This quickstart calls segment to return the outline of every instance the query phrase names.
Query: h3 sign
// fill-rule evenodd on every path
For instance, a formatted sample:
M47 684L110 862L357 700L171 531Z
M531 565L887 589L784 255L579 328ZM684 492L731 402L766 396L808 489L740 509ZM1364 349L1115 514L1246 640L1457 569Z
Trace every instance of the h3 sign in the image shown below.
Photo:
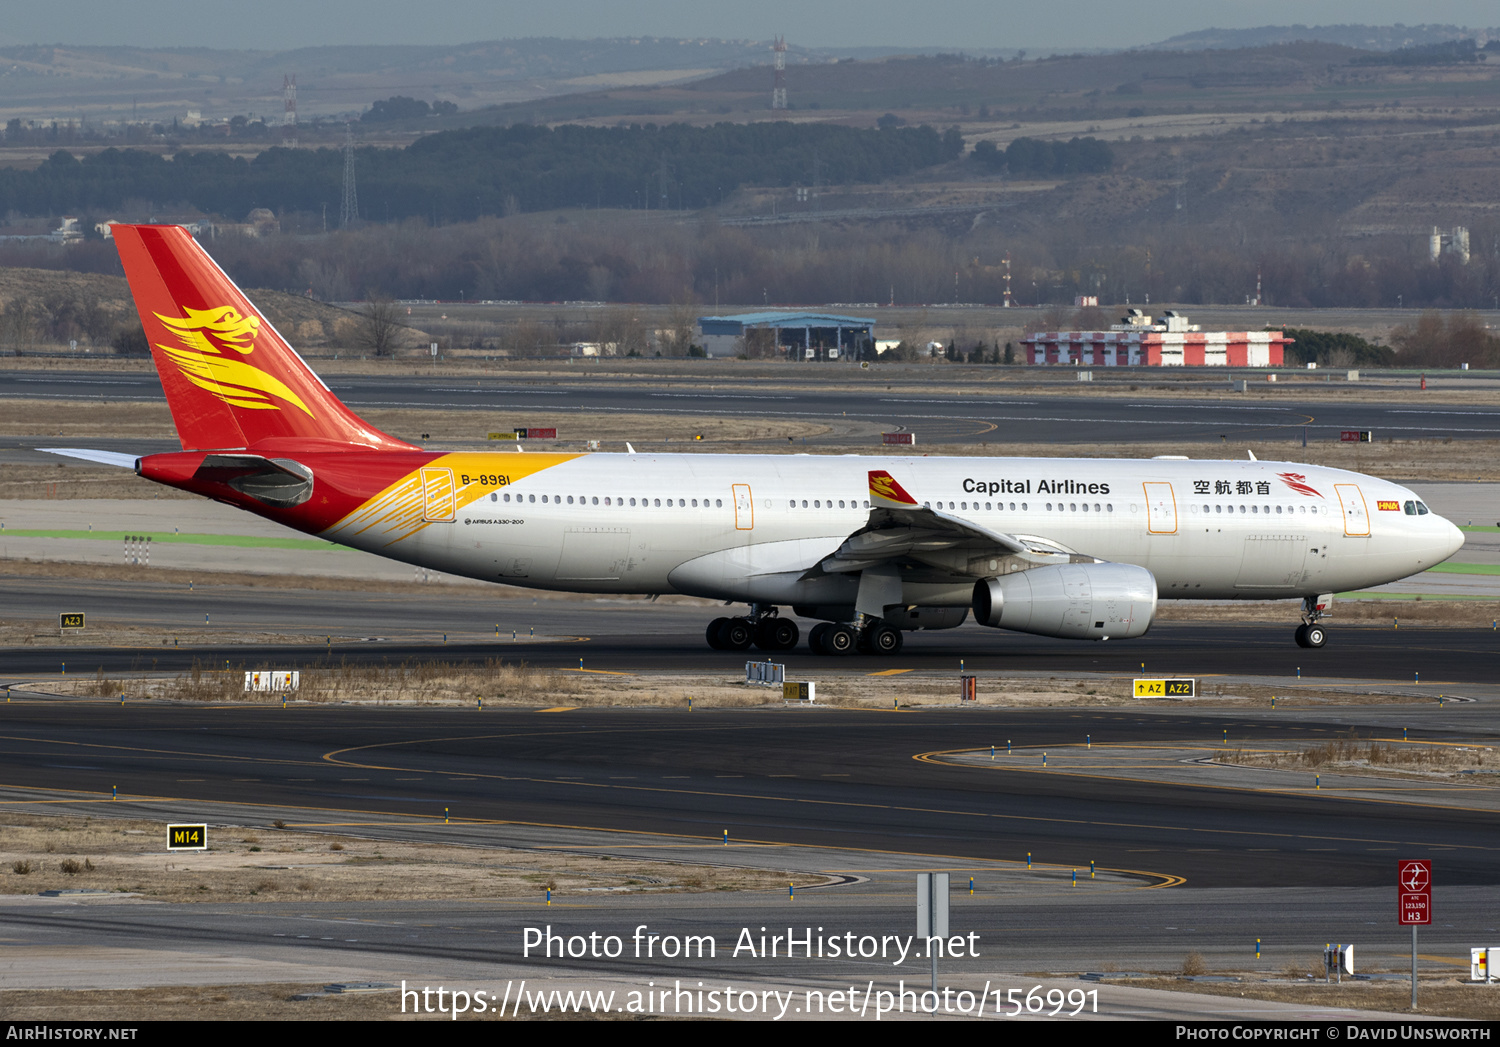
M1398 924L1403 925L1426 925L1431 923L1432 915L1431 895L1432 889L1432 872L1430 860L1400 860L1398 864Z

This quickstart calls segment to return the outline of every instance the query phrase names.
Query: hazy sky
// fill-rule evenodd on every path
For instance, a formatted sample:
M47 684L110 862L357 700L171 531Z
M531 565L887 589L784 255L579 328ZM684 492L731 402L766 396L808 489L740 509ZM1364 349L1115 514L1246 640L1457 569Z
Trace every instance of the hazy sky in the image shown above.
M1383 0L1225 0L1218 2L1159 0L1145 5L1114 0L1073 0L1020 4L978 0L770 0L733 4L683 0L561 0L524 4L474 0L257 0L128 0L50 0L44 3L10 0L0 21L0 44L53 43L277 49L330 44L450 43L531 36L605 37L634 35L766 39L777 33L806 46L938 46L989 48L1037 46L1112 47L1148 43L1193 30L1277 25L1443 23L1480 27L1500 22L1500 11L1492 0L1431 0L1419 5Z

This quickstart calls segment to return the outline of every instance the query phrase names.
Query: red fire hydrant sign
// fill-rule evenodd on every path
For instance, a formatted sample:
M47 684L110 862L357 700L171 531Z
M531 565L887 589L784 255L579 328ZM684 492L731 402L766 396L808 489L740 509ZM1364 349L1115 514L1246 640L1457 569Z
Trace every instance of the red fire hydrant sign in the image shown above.
M1431 862L1427 860L1400 860L1398 864L1398 924L1403 925L1426 925L1431 923L1432 912L1431 899Z

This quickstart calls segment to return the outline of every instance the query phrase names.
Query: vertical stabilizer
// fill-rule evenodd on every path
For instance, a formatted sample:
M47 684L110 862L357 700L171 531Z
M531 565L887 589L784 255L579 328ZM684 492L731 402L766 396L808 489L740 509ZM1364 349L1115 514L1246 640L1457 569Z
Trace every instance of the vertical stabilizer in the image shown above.
M365 423L342 404L200 246L181 226L114 226L112 231L184 450L273 448L284 440L291 446L315 442L364 449L414 449Z

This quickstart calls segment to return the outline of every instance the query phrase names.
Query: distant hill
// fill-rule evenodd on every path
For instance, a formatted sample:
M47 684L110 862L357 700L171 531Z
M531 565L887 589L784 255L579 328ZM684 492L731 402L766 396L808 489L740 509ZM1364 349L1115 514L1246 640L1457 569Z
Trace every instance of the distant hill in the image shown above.
M1267 26L1245 29L1208 29L1182 34L1143 48L1149 50L1229 50L1299 42L1323 42L1372 51L1392 51L1402 48L1435 44L1455 39L1500 37L1500 28L1478 29L1438 24L1378 26L1351 24L1311 27L1299 24L1288 26Z
M183 119L191 109L210 122L252 112L281 120L283 76L297 77L299 116L358 114L376 100L396 93L450 101L465 109L601 87L614 83L660 83L771 60L769 41L644 37L595 39L533 38L485 41L449 46L323 46L277 51L109 46L0 46L0 75L4 84L2 115L41 122L75 120L81 112L89 121ZM788 64L828 61L828 55L789 44Z

